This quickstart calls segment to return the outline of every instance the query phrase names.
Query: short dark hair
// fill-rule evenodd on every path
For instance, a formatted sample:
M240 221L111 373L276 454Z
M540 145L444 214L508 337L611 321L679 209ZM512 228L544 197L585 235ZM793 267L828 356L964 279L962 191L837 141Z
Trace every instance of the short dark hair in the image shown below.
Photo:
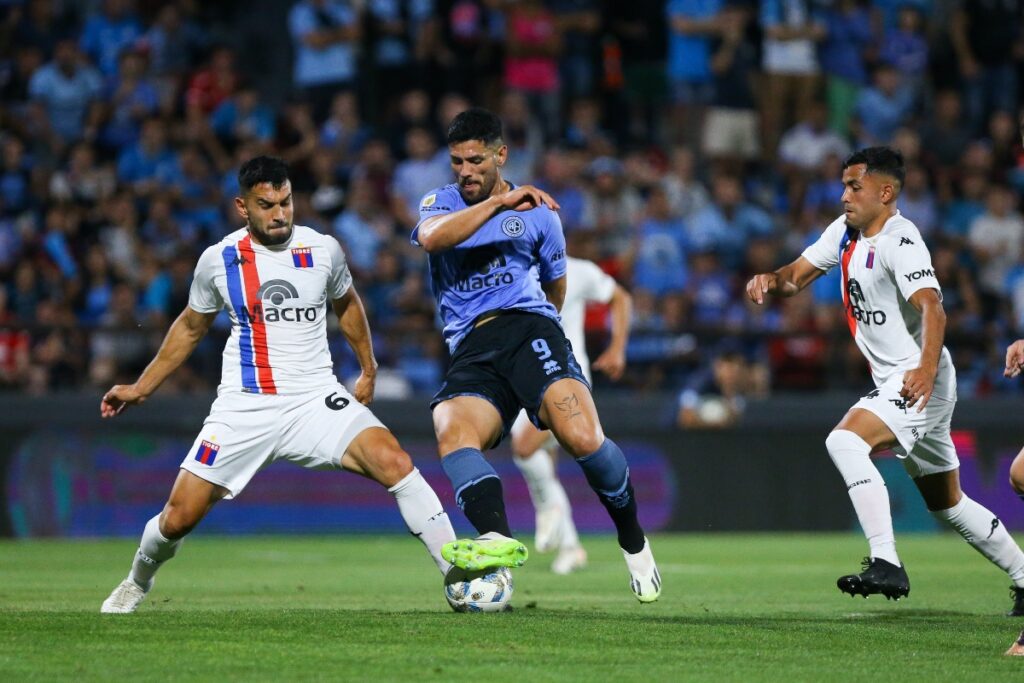
M247 192L257 185L264 183L270 183L277 190L289 180L289 167L281 158L263 155L253 158L243 163L238 172L238 182L242 191Z
M900 188L904 185L906 170L903 154L898 150L885 146L876 146L863 149L853 153L844 161L843 170L854 165L865 164L867 168L867 173L880 173L888 175L896 180Z
M451 122L447 131L447 144L454 144L471 140L480 140L489 146L503 139L501 119L491 111L482 108L474 107L459 113Z

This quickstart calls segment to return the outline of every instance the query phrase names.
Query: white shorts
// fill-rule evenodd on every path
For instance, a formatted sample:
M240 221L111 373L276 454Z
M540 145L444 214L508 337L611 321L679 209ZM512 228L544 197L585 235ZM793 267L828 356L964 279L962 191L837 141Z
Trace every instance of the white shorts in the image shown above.
M201 430L181 467L201 478L229 490L228 499L239 494L258 471L278 460L285 460L310 469L341 469L341 459L351 442L365 429L384 426L368 408L361 404L341 384L298 395L280 395L224 393L215 400Z
M854 407L870 411L881 419L895 435L899 444L893 450L902 460L905 468L913 479L932 474L950 471L959 468L959 462L950 432L951 420L955 405L957 387L955 371L948 355L942 354L932 395L925 409L918 413L917 405L909 408L900 393L903 385L903 373L896 373L880 386L860 399Z

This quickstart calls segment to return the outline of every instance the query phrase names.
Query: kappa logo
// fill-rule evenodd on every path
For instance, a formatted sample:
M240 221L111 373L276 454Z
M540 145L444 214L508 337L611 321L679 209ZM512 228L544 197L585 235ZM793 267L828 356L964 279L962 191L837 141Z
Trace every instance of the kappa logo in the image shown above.
M889 399L889 402L894 404L895 407L902 410L905 414L907 407L907 403L905 399Z
M517 238L523 235L525 231L525 223L519 216L511 216L504 219L501 224L502 231L510 237Z
M234 258L229 265L235 266L239 266L249 263L251 262L243 256L239 255Z
M906 237L901 237L900 241L898 246L911 245L915 244L914 243L913 241Z
M281 305L286 299L297 298L298 294L297 290L290 282L280 279L275 279L264 282L257 292L257 298L260 300L268 300L275 305Z
M872 399L878 397L880 393L880 389L875 389L871 391L865 396L865 398Z

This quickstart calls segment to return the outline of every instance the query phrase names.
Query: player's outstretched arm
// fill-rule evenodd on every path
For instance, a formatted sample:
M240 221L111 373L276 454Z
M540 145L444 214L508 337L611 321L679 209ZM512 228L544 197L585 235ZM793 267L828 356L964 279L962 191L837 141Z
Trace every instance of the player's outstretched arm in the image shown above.
M612 298L609 303L612 321L611 330L611 339L609 345L605 350L592 364L592 368L602 372L614 381L620 379L625 369L626 363L626 348L630 331L632 308L632 297L622 286L616 285Z
M925 288L912 293L909 300L914 307L921 312L921 355L919 367L904 373L903 386L900 393L907 401L908 408L917 405L918 412L922 411L929 401L932 393L944 339L946 316L938 293L935 289Z
M544 204L554 210L559 210L559 206L549 194L531 185L524 185L505 193L495 195L459 211L433 217L423 222L418 229L416 241L429 253L441 252L454 247L468 239L493 216L505 210L524 211L535 208Z
M142 403L161 385L164 380L186 360L209 329L216 317L217 313L200 313L187 306L169 329L156 356L132 385L115 385L101 399L101 417L108 418L116 416L127 406Z
M1018 376L1024 368L1024 338L1014 342L1007 348L1004 375L1006 377L1013 378Z
M342 297L332 301L332 307L339 320L339 327L356 356L361 369L360 375L352 389L353 396L361 403L367 405L372 401L374 393L377 364L374 354L368 321L362 302L354 286L350 286Z
M747 282L746 289L747 295L754 303L763 304L767 294L782 297L790 297L795 295L825 272L813 266L805 257L800 256L793 262L770 273L757 274Z

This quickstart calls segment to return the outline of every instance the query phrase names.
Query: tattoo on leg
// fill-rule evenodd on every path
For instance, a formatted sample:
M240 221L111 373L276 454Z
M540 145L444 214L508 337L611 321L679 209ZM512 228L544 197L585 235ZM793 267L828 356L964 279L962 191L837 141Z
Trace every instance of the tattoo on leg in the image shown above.
M579 400L575 394L572 394L563 401L556 401L555 405L565 419L570 419L581 415L581 411L579 409Z

